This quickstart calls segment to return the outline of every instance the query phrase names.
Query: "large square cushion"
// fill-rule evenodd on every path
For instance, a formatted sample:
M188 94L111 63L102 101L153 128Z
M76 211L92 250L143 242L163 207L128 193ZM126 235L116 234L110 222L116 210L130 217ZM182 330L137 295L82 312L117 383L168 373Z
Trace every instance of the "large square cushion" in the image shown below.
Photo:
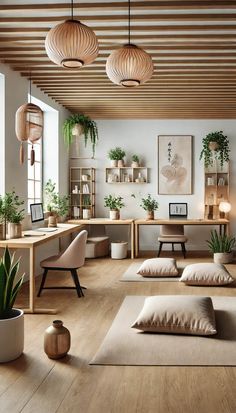
M184 334L199 335L203 336L216 334L215 316L212 301L210 297L193 296L179 295L181 296L171 295L165 296L152 296L146 298L142 309L132 327L145 332L160 333L167 333Z
M151 259L148 259L144 261L136 273L141 275L144 277L170 277L174 276L174 277L178 275L178 272L175 259L171 258L155 258Z
M228 284L233 282L234 280L222 264L210 263L197 263L186 266L179 281L183 282L188 285L212 285L210 286L219 285L223 285Z

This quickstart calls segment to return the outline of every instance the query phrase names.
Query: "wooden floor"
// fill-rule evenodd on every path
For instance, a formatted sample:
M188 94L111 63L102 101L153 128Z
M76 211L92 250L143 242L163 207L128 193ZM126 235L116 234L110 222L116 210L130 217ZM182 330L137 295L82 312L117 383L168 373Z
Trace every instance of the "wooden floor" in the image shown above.
M236 367L156 367L120 366L89 366L89 362L96 352L111 324L123 300L126 295L185 294L234 296L236 291L234 287L188 287L175 282L119 282L119 278L130 264L131 260L96 259L88 261L80 274L82 284L88 287L84 299L78 299L73 290L47 290L42 293L42 298L37 299L37 303L53 306L59 308L58 316L42 315L25 315L25 348L24 355L14 362L0 365L0 413L29 413L88 413L130 413L134 412L159 413L236 413ZM72 344L69 356L59 362L48 359L43 350L43 334L54 318L62 319L71 332ZM54 273L49 279L49 283L58 276L62 282L70 283L69 276ZM195 257L186 259L186 263L209 260L205 257L200 259ZM25 301L27 285L20 296L20 305ZM227 266L236 276L235 264ZM134 261L142 263L142 258Z

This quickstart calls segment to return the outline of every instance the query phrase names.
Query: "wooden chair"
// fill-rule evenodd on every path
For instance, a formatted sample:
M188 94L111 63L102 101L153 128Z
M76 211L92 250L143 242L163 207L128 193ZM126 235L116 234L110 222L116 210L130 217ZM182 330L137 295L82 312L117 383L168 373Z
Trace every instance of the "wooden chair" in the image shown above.
M86 287L81 287L77 273L77 269L83 267L85 260L85 251L87 236L87 231L83 230L76 237L65 251L61 254L54 256L48 258L40 263L41 266L44 270L40 287L37 296L39 297L43 289L76 289L78 297L84 296L82 289ZM49 270L64 271L70 271L75 287L68 287L56 286L44 287L47 275Z
M159 257L162 250L162 245L166 243L167 244L172 244L172 251L174 251L174 244L180 244L184 258L186 257L186 253L185 244L187 242L187 238L184 234L184 227L183 225L175 224L177 225L172 224L168 225L162 225L160 229L160 235L158 238L159 244L158 257Z

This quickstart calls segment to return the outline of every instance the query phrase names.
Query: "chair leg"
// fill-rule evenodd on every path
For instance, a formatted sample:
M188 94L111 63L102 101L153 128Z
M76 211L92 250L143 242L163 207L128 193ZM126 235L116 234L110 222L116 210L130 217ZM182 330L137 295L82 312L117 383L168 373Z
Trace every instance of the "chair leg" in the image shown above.
M159 246L158 255L157 256L159 257L162 250L162 247L163 243L161 242L159 242Z
M75 269L72 269L71 272L72 277L76 288L78 297L84 296L82 289L80 285L80 284L77 272Z
M43 289L45 284L46 278L48 271L47 267L46 269L45 267L41 282L40 287L38 292L37 297L40 297L41 293L41 292Z
M181 243L182 252L184 257L185 258L186 258L186 254L185 243Z

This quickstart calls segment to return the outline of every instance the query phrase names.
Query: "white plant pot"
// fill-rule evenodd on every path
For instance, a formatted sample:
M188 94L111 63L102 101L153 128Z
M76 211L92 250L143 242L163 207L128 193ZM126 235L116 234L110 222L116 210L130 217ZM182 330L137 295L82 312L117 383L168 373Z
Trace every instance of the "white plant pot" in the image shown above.
M224 264L231 263L233 260L233 251L226 253L214 253L214 262L218 264Z
M135 162L133 161L131 165L132 168L138 168L139 166L139 162Z
M117 167L118 161L116 160L110 160L110 166L113 168Z
M8 234L10 239L19 238L23 237L22 236L22 225L20 222L19 224L13 223L8 223Z
M111 258L114 259L123 259L127 258L127 254L128 244L127 242L120 241L122 242L112 242L111 245Z
M91 217L91 209L83 209L83 219L90 219Z
M110 209L109 214L111 220L115 220L119 219L119 211L115 210L111 210Z
M22 310L18 309L12 309L16 314L15 318L4 319L0 319L0 363L7 362L13 360L17 358L22 354L24 346L24 314Z

